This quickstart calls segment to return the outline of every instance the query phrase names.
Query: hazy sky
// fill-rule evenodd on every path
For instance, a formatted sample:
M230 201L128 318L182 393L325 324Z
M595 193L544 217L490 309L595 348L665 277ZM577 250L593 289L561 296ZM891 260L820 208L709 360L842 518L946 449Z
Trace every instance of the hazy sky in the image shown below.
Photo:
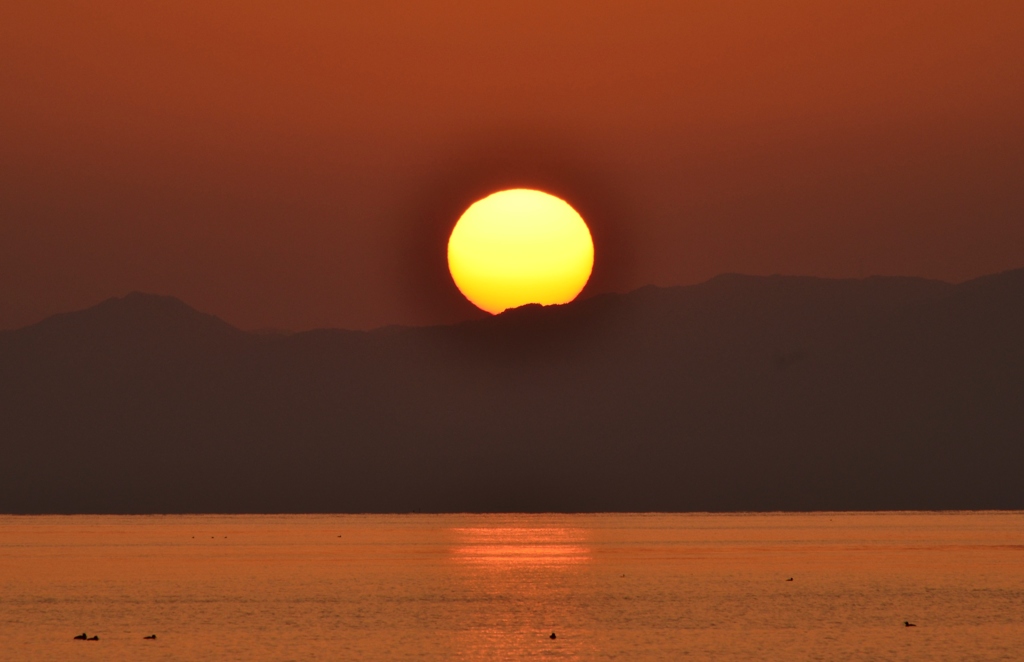
M12 328L134 290L175 295L244 328L374 327L386 324L446 322L475 314L447 278L444 250L448 230L468 203L496 188L533 185L568 198L592 225L596 247L595 276L585 292L626 291L645 284L688 284L728 271L843 276L902 274L957 280L1024 265L1024 3L972 1L573 1L464 2L148 0L9 0L0 4L0 328Z

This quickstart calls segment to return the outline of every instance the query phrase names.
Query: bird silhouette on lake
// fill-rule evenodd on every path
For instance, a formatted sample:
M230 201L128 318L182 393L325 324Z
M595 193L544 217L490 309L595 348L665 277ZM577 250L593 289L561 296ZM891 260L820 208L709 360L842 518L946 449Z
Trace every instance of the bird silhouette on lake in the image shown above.
M787 582L791 582L795 580L793 579L795 578L791 577L786 580Z
M76 640L87 640L88 638L86 633L82 633L81 635L78 635L73 638Z
M91 641L98 641L99 639L100 638L96 635L92 636L94 637L89 637L88 640Z
M154 634L144 637L144 639L150 639L154 640L158 637Z
M549 638L553 640L556 639L556 635L553 631Z
M904 621L905 628L906 627L916 627L916 624L911 623L908 621Z

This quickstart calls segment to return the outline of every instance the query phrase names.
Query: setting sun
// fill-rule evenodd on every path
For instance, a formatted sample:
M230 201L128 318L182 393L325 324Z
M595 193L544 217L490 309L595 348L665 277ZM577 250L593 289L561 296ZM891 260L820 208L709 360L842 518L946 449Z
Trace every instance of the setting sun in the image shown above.
M594 247L588 227L580 215L565 201L544 192L526 189L512 189L495 193L471 205L456 223L448 243L448 263L451 274L459 290L476 306L493 314L515 307L533 303L545 305L562 304L573 300L587 283L593 267Z

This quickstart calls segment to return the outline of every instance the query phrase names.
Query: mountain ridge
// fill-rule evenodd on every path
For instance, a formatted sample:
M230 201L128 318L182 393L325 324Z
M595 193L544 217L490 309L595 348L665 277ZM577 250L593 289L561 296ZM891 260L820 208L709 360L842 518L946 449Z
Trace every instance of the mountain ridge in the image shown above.
M0 435L9 460L0 466L0 512L303 512L923 509L1024 507L1014 470L1024 458L1024 269L954 285L922 279L880 278L843 280L725 275L688 288L645 287L628 294L601 295L558 307L528 306L482 320L432 327L384 327L370 331L321 329L282 335L247 333L172 298L135 294L0 335Z
M1024 274L1024 268L984 276L957 284L928 278L905 276L870 276L863 278L847 278L837 279L820 277L776 274L765 276L726 272L696 284L672 286L645 285L625 293L602 293L566 304L546 306L531 304L509 309L491 317L439 325L413 326L391 324L365 330L346 329L339 327L320 327L298 331L274 328L246 330L233 325L214 314L200 311L176 296L138 291L132 291L122 296L113 296L81 309L52 314L37 322L16 328L0 330L0 334L8 334L49 327L105 312L159 312L165 317L175 311L194 318L207 320L246 334L278 336L326 330L333 330L369 333L380 332L386 329L413 329L437 326L450 327L466 324L486 324L489 320L527 310L554 310L570 306L579 306L587 302L634 296L651 292L673 293L715 286L721 283L768 283L777 281L847 283L896 282L917 283L928 286L953 289L971 283L1018 273Z

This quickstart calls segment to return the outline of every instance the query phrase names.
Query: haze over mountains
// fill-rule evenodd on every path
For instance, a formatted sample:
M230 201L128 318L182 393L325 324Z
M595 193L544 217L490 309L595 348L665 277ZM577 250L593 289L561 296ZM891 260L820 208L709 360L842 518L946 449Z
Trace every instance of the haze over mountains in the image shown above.
M440 327L379 329L371 332L321 330L288 335L245 333L174 298L134 294L0 335L0 512L15 513L70 512L299 512L748 510L1024 508L1024 269L955 285L907 277L852 280L726 275L692 287L642 289L548 308L528 306L485 320Z

